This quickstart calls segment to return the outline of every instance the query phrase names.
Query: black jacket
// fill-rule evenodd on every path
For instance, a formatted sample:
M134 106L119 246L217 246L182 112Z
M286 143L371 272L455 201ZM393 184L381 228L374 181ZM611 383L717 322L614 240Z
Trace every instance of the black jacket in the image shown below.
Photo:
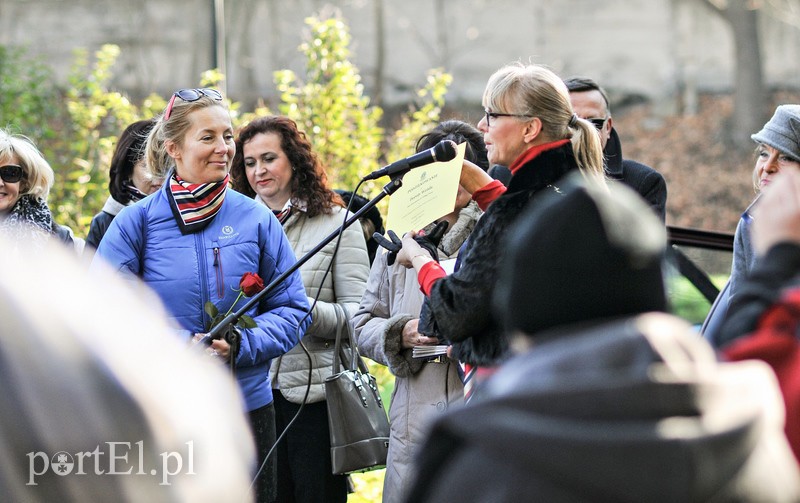
M557 191L556 182L569 172L578 169L570 143L559 147L543 152L520 168L510 180L507 191L491 204L478 222L460 255L460 269L453 274L434 283L430 297L426 298L420 317L420 327L435 327L433 334L429 331L423 333L436 336L453 345L453 357L463 362L475 365L493 365L499 363L507 354L508 342L498 321L491 312L491 301L503 254L504 244L511 227L524 208L539 193L545 191Z
M93 217L90 226L89 232L86 239L86 244L96 249L99 245L102 238L110 226L116 215L114 215L105 211L101 211Z
M666 183L662 175L655 170L639 162L623 159L620 139L613 127L604 151L604 155L606 159L606 174L609 178L620 181L634 189L638 193L647 201L663 222L665 218L667 191Z
M650 313L636 317L599 322L587 327L565 327L536 337L533 350L508 361L485 383L483 395L437 419L418 455L415 480L407 497L408 502L464 501L502 503L533 502L717 502L748 501L791 502L800 499L797 465L789 449L781 425L782 400L769 368L760 362L718 364L711 349L684 321L662 313Z

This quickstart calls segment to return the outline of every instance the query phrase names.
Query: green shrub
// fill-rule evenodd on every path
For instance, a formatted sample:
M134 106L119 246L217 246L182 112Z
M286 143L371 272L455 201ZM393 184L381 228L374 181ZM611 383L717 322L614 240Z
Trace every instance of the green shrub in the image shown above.
M668 295L670 302L670 308L672 313L682 318L695 325L699 325L703 323L710 308L711 304L691 283L688 279L677 274L668 275L667 284ZM723 287L728 278L727 275L714 275L711 279L714 284L719 288Z
M353 188L361 175L373 170L379 157L383 130L378 124L383 114L382 108L370 105L370 100L364 93L364 89L358 69L349 59L350 34L346 25L339 17L335 16L327 19L307 18L306 23L311 27L311 38L299 47L306 59L306 75L304 81L290 70L281 70L275 73L276 87L280 93L279 111L297 122L300 128L308 134L323 164L327 169L331 185L335 187Z
M0 46L0 109L0 127L6 128L15 133L19 133L29 137L39 146L54 138L56 129L60 119L60 102L58 90L52 83L54 79L52 70L39 58L29 56L26 48Z

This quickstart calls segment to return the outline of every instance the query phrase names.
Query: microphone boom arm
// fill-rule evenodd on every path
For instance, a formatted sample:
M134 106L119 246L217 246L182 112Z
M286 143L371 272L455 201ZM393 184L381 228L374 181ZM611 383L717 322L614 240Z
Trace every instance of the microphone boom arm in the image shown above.
M313 256L335 239L348 227L358 220L364 214L375 206L384 198L393 194L402 186L402 177L406 171L393 174L389 183L384 186L381 192L345 221L345 223L325 238L316 246L270 283L260 292L249 299L241 308L225 317L219 324L212 328L204 338L209 340L219 339L227 326L234 324L263 297L303 265Z

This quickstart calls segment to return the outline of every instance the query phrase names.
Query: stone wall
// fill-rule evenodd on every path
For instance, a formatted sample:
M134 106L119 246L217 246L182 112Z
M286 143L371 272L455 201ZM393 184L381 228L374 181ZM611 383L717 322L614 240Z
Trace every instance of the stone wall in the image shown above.
M613 99L634 96L652 100L664 113L673 110L683 90L717 91L730 89L733 63L732 39L724 23L694 0L383 0L385 25L384 98L387 104L406 103L430 67L442 66L455 76L448 101L478 105L488 74L506 62L521 60L546 64L563 76L580 74L593 77L610 90ZM176 88L197 85L201 72L211 67L214 60L214 0L0 0L0 45L27 45L32 52L44 56L64 82L73 59L73 50L80 47L93 51L106 42L119 45L123 51L115 69L114 86L137 100L153 90L166 96ZM227 91L233 99L249 103L258 98L272 99L275 95L272 72L285 67L302 72L303 58L296 50L307 30L303 19L331 4L341 10L351 30L353 58L361 71L368 94L373 95L377 54L375 2L371 0L226 0L225 27ZM800 30L787 23L765 18L770 28L762 31L767 79L770 84L799 88Z

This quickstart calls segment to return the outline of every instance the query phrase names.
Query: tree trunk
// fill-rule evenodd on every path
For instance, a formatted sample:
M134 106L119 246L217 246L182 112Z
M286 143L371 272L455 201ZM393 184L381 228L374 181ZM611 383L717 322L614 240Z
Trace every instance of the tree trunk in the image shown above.
M379 107L383 107L382 98L384 88L385 44L385 35L384 4L383 0L373 0L374 4L375 28L375 45L376 51L374 71L374 88L372 104Z
M735 0L727 2L724 8L711 0L701 0L701 3L722 17L731 27L735 51L734 56L734 109L725 138L726 142L734 148L747 151L753 147L749 137L761 128L769 115L767 94L763 76L758 25L758 9L752 7L751 2L744 0Z
M750 136L761 128L769 115L766 87L764 81L758 29L758 11L746 8L748 2L742 1L729 2L726 16L733 30L736 61L734 83L735 87L733 116L730 130L732 143L743 150L748 150L752 148Z

